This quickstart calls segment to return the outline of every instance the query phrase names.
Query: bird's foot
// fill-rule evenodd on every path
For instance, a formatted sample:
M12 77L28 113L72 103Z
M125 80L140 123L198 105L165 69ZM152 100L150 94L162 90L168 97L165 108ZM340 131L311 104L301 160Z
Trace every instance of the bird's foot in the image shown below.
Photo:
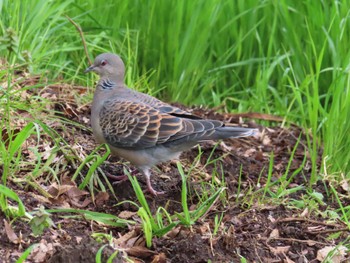
M165 191L156 191L152 186L150 180L147 180L147 190L145 190L151 194L151 195L156 196L165 194Z
M156 191L155 189L151 188L152 189L147 188L147 190L145 192L149 193L154 196L164 195L165 193L165 191Z
M114 175L107 173L107 177L113 180L114 180L113 185L116 185L128 180L128 176L126 174L122 175ZM137 170L133 170L129 173L133 176L135 176L137 174Z

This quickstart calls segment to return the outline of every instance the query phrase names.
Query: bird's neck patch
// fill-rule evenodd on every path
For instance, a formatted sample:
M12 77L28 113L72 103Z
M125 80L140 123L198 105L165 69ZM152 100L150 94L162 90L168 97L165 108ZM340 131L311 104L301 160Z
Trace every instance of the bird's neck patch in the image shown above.
M113 89L113 88L115 85L116 84L108 79L105 79L101 81L100 84L101 88L105 90L109 90Z

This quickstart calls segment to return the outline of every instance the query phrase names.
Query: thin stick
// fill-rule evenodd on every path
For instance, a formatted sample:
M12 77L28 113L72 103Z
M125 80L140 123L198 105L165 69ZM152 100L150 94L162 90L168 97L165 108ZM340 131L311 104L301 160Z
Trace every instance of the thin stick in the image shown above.
M334 229L323 230L317 231L306 231L307 233L314 234L324 234L331 233L344 232L348 232L350 231L348 227L344 227L346 228Z
M321 221L318 221L306 218L295 218L291 217L289 218L285 218L277 220L276 223L282 223L293 222L297 221L308 222L314 224L322 225L330 227L341 227L341 225L335 224L326 223Z
M305 243L307 244L311 243L322 245L327 245L327 243L325 243L317 241L311 240L312 239L307 240L303 240L292 238L287 238L273 237L265 238L267 237L262 237L259 239L266 241L266 242L270 242L272 240L286 241L293 242ZM268 244L267 245L270 247Z
M86 43L83 32L80 26L72 20L69 16L65 15L68 20L73 24L78 31L81 37L84 48L85 53L90 65L92 65L92 62L89 56Z

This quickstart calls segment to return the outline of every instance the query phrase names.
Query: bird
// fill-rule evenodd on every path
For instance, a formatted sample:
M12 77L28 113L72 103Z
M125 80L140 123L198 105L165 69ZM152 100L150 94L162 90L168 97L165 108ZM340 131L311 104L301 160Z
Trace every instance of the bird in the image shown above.
M233 126L218 120L204 119L180 108L173 106L147 94L131 89L124 83L125 67L123 61L118 55L110 53L104 53L97 56L92 64L84 72L95 72L100 76L94 94L91 109L91 123L93 134L97 142L108 145L112 154L120 157L128 161L133 165L145 176L148 191L155 196L165 193L154 189L151 183L151 168L160 163L179 158L181 153L204 141L251 136L256 133L257 129ZM122 176L114 176L118 178Z

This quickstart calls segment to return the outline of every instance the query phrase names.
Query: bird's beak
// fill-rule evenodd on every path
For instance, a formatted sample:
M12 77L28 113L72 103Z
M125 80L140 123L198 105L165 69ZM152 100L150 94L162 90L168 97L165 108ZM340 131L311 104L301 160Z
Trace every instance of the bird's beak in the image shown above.
M95 67L96 66L92 65L91 66L87 68L84 72L85 73L87 73L93 71Z

